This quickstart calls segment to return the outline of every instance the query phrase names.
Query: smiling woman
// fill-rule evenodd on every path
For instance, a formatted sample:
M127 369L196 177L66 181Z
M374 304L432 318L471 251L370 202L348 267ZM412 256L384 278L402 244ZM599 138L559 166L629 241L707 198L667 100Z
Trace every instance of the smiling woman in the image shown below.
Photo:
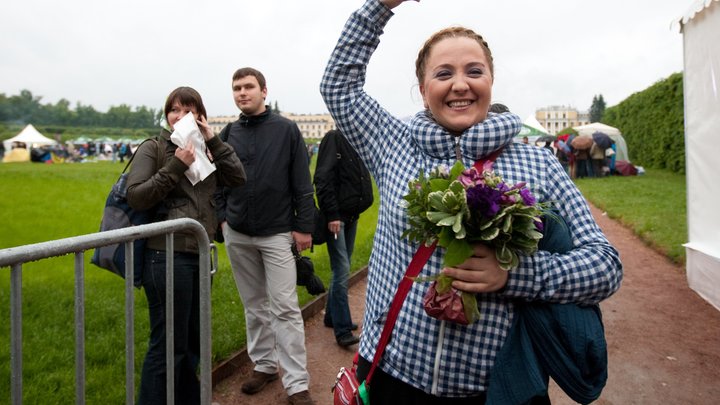
M431 37L421 50L416 63L416 73L425 108L429 109L437 122L452 132L460 133L476 123L484 120L487 115L492 93L493 75L492 55L486 43L481 37L470 30L460 27L455 27L442 30Z
M492 370L493 361L511 332L512 316L534 302L595 304L612 294L620 285L622 270L617 251L611 246L595 222L584 199L550 151L511 141L521 128L521 119L513 113L491 113L494 60L485 40L472 30L460 27L447 28L430 36L416 58L416 74L425 109L406 122L392 115L364 90L366 67L395 8L403 0L368 0L350 16L328 63L320 87L329 112L378 182L381 206L369 269L366 305L357 374L359 382L367 378L371 403L413 404L451 401L458 404L483 403L492 386L491 372L511 372L518 370ZM517 251L518 257L506 272L491 247L493 241L479 238L470 240L472 257L452 267L442 265L449 249L435 249L420 273L420 279L429 279L442 274L452 279L451 292L476 296L479 321L462 327L444 320L435 319L425 314L425 286L410 289L396 317L391 340L380 350L381 335L386 336L385 321L397 287L421 252L427 252L428 240L420 244L402 236L415 225L405 196L409 183L420 174L456 165L473 171L475 162L495 158L494 171L504 181L503 190L512 184L527 188L538 203L552 205L566 222L574 245L570 251L558 255L542 249L532 253ZM530 393L523 378L512 385ZM532 391L546 401L546 389ZM439 235L441 247L448 235ZM434 183L433 192L441 185Z

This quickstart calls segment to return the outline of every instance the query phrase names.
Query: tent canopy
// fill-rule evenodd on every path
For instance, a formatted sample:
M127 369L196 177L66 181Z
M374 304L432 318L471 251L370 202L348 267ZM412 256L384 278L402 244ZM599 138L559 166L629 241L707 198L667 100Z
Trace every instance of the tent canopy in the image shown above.
M514 138L514 142L522 142L523 137L527 137L530 144L534 144L537 139L542 136L547 135L547 133L539 131L538 129L532 127L522 123L522 126L518 134Z
M536 130L542 134L540 135L549 134L547 130L537 121L536 117L532 114L531 113L523 122L524 126L526 126Z
M597 122L589 124L575 127L572 128L578 132L578 135L587 135L591 136L596 132L606 133L615 143L616 147L616 160L621 160L630 161L626 142L619 129Z
M717 202L720 197L720 184L717 180L720 170L718 163L720 148L717 138L720 116L718 112L718 96L720 89L718 78L718 62L720 58L720 48L716 44L720 43L720 0L696 0L680 21L683 37L684 72L683 76L687 195L688 241L686 245L686 272L689 286L720 311L720 225L720 212L717 208Z
M9 139L3 141L3 145L6 151L10 151L14 142L23 142L28 150L32 148L47 145L53 145L58 142L46 137L36 130L34 126L29 123L19 134Z

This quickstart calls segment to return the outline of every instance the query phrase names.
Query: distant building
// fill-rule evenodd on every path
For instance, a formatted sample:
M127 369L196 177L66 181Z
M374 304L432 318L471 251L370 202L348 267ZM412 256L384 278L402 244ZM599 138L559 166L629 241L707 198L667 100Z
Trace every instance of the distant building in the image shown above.
M208 117L208 123L213 130L216 135L220 133L223 128L229 123L233 122L239 118L239 115L234 115L230 116L226 116Z
M573 107L569 106L550 106L536 110L535 116L538 122L551 134L556 134L564 128L572 127L589 124L590 120L589 112L583 111L579 111Z
M323 137L325 133L336 128L335 122L329 114L296 114L281 112L281 115L295 122L298 126L304 139L313 138L319 139ZM209 117L208 122L212 129L217 134L229 123L238 119L238 115L228 116Z
M298 126L304 138L322 138L325 134L327 132L336 128L335 122L329 114L300 114L284 113L283 111L282 115L295 122Z

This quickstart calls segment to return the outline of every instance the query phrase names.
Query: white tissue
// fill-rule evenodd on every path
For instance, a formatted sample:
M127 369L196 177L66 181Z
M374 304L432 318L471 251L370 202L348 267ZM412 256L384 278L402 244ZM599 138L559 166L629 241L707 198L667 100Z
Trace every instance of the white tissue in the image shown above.
M179 147L184 148L191 142L195 145L195 160L184 173L193 186L207 177L217 169L214 164L209 161L206 152L206 145L192 113L188 113L174 125L174 131L170 137L171 141Z

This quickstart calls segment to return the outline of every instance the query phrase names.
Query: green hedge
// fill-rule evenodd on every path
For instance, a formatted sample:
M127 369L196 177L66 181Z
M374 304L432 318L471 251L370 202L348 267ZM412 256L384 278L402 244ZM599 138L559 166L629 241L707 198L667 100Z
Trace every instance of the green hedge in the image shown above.
M683 106L683 88L682 73L676 73L641 92L635 93L617 105L606 109L602 122L620 129L626 141L632 163L648 168L666 169L679 173L685 173L684 113Z

